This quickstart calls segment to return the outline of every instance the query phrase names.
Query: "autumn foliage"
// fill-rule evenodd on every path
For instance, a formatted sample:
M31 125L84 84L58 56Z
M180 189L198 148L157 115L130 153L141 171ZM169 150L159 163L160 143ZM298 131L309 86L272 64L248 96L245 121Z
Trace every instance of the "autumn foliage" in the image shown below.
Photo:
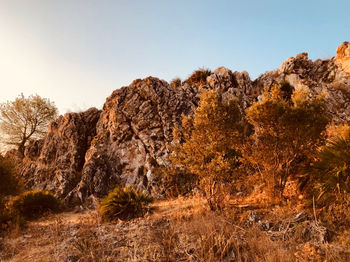
M183 117L182 125L174 131L175 143L171 157L172 167L181 168L190 174L194 174L199 177L201 188L205 194L209 204L212 209L220 208L223 200L218 192L222 192L222 185L230 185L231 189L234 188L235 182L243 178L242 174L249 174L248 170L242 171L242 162L254 170L253 174L263 182L265 191L275 197L281 198L288 179L296 180L298 175L304 167L309 165L315 160L315 153L325 141L326 128L329 122L323 95L309 99L309 90L305 88L295 89L286 82L282 82L265 91L261 100L254 103L248 108L246 112L242 112L236 100L225 101L213 90L202 91L199 105L193 115ZM248 138L244 131L249 123L253 132Z
M302 89L294 91L292 95L284 92L281 85L274 85L270 91L266 90L261 101L255 103L248 109L246 117L248 121L254 128L254 133L244 152L244 156L256 169L263 178L267 186L274 195L282 195L286 183L289 177L296 173L302 165L311 161L317 148L322 142L324 132L329 121L326 112L325 103L323 97L309 98L307 90Z
M239 147L241 143L242 125L241 121L242 117L238 104L234 99L225 103L214 90L207 90L202 93L199 105L193 116L184 116L181 129L175 130L175 138L178 142L174 149L171 159L174 165L179 165L189 173L197 175L200 179L202 188L212 209L216 209L220 205L219 196L219 185L226 182L231 182L235 179L237 174L235 170L239 165Z

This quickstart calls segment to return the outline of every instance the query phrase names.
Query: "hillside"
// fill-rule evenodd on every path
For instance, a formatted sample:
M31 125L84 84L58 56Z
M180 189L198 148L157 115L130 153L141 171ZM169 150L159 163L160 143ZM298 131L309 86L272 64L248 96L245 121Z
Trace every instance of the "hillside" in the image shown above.
M50 125L48 133L43 141L39 141L27 147L24 160L23 177L30 188L50 190L68 203L82 203L89 195L103 196L116 184L131 185L139 189L157 192L157 184L154 180L154 168L168 165L169 146L172 141L172 129L181 123L181 116L191 114L198 105L200 92L204 89L215 89L224 99L237 98L243 113L253 102L258 100L265 88L269 89L276 83L287 81L296 88L307 87L313 96L326 93L327 107L333 122L340 124L350 122L350 105L349 44L345 41L337 50L338 56L330 59L309 60L306 53L299 54L286 60L278 69L264 73L252 82L247 72L233 72L226 68L221 67L209 74L203 82L185 81L179 85L169 84L165 81L152 77L136 80L129 86L116 90L106 100L101 112L95 109L80 113L68 113L60 117Z
M49 125L47 134L43 139L32 141L25 147L23 156L15 149L0 157L0 174L4 185L0 191L0 261L236 261L296 261L300 262L323 261L350 261L350 44L345 42L337 48L337 56L329 59L310 60L307 53L301 53L284 61L279 68L265 73L253 81L247 72L235 72L223 67L197 70L185 80L175 79L169 83L154 77L134 80L130 85L116 90L107 98L102 110L91 108L87 111L62 115Z

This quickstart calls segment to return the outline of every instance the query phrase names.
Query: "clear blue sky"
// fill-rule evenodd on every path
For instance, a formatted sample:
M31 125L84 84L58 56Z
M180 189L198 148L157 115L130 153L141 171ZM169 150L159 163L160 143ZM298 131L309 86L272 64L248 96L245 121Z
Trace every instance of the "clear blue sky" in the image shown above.
M136 78L142 78L152 75L169 81L175 77L186 78L191 72L200 67L207 67L213 70L219 66L224 66L237 71L247 70L254 79L261 73L276 68L287 58L301 52L306 51L312 59L334 56L337 46L344 41L350 40L350 1L296 0L292 1L274 0L258 1L221 1L187 0L168 1L164 0L124 0L0 0L0 102L13 99L22 92L26 95L37 93L54 101L62 113L71 110L85 109L91 106L102 107L106 97L114 90L128 84Z

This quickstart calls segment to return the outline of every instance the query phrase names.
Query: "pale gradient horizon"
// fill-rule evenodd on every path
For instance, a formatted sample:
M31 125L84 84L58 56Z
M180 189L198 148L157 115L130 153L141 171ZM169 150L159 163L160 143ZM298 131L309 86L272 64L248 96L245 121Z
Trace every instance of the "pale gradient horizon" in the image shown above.
M78 111L93 107L102 108L105 99L116 89L130 84L134 79L147 77L151 75L169 81L177 76L185 80L192 72L200 67L206 67L213 70L221 65L235 71L247 70L253 80L265 71L277 68L287 58L301 52L308 52L311 59L331 57L335 55L336 48L344 41L350 41L350 20L348 14L350 7L350 1L298 0L294 1L269 0L265 1L232 1L180 0L176 1L154 0L143 1L97 0L0 0L0 83L1 91L0 102L15 99L21 92L25 95L36 94L54 101L61 114L70 111Z

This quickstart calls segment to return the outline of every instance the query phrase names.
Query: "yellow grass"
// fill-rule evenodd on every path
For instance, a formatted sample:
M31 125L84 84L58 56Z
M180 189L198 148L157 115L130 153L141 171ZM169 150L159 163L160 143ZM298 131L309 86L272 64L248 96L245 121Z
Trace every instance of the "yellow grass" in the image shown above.
M248 206L240 208L229 206L221 212L210 212L205 200L200 196L187 198L180 197L175 199L159 201L152 204L153 210L144 217L128 221L117 221L113 223L102 223L98 213L94 210L75 212L68 212L48 216L36 221L29 223L27 227L14 234L6 236L1 242L0 261L172 261L299 261L349 261L346 252L346 248L350 243L347 239L350 235L348 231L336 238L336 242L327 243L321 246L316 246L299 236L284 237L283 233L283 240L273 240L268 232L262 231L257 224L247 224L247 216L253 210L261 214L261 219L286 225L291 217L300 211L301 205L281 205L253 207ZM256 203L251 196L246 203ZM239 204L244 205L244 197Z

